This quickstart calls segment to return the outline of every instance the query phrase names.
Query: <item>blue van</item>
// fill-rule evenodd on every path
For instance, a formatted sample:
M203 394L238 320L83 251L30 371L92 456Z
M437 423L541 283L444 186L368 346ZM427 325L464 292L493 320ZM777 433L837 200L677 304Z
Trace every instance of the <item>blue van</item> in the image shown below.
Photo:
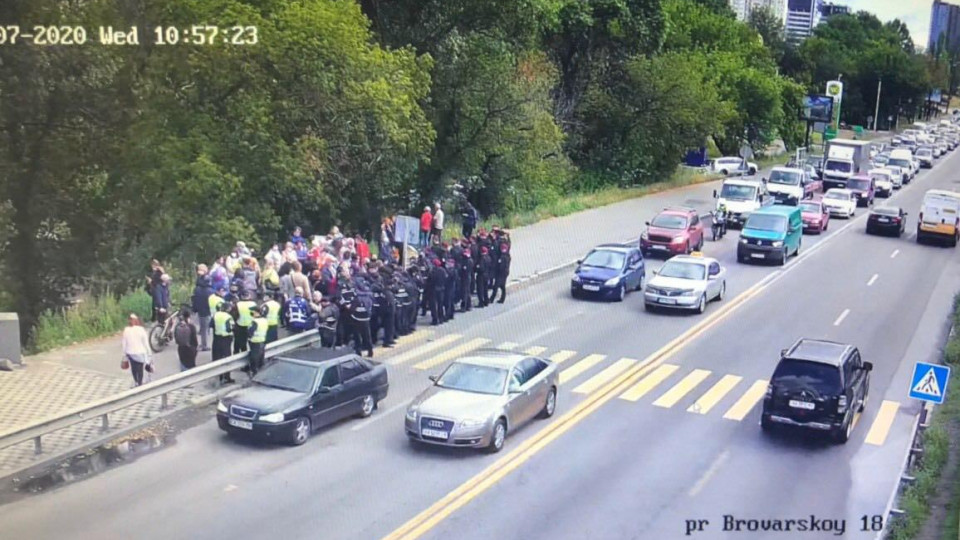
M799 206L772 205L752 212L746 221L741 231L737 249L737 262L745 262L751 260L773 260L783 266L790 255L799 254L802 236L802 212Z

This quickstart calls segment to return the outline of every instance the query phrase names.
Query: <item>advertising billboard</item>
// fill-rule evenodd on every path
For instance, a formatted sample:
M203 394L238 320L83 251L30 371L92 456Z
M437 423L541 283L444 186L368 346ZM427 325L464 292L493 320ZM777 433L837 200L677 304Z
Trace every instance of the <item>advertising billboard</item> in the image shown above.
M831 96L811 94L804 97L802 104L800 118L802 120L814 122L823 122L828 123L832 121L832 116L834 100Z

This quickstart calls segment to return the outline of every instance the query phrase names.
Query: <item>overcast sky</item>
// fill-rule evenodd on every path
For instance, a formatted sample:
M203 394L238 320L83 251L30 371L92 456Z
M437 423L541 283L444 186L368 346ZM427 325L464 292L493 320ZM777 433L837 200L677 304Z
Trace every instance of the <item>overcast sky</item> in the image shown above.
M932 0L833 0L833 3L849 5L855 11L861 10L871 12L883 21L889 21L895 19L900 19L906 23L915 42L922 47L926 47L929 30ZM951 3L960 4L960 0Z

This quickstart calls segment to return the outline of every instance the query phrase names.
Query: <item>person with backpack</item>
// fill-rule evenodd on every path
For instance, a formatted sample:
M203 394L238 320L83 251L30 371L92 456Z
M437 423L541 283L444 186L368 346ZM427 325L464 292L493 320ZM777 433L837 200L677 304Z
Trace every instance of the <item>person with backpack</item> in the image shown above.
M175 341L178 347L178 354L182 372L196 367L196 359L199 345L197 328L190 322L191 310L185 307L180 311L180 319L174 330L174 335Z

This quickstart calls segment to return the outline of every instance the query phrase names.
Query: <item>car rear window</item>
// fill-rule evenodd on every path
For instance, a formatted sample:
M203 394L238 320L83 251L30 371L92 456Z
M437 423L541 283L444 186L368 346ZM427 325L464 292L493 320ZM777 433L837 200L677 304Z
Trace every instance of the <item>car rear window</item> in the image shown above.
M809 388L821 394L833 395L839 393L842 389L839 369L827 364L802 360L784 359L778 364L771 382L776 386L792 389L798 389Z
M663 228L676 229L685 229L687 226L687 218L683 216L674 214L660 214L655 217L651 223L651 226Z

